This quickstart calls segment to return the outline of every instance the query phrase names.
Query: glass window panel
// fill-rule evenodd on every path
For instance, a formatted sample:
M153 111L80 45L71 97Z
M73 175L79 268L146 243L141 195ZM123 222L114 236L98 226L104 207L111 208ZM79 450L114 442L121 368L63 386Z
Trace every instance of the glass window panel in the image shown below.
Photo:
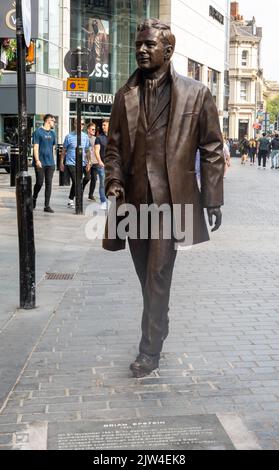
M208 81L207 85L210 90L213 97L216 103L217 103L218 99L218 91L219 87L220 73L217 71L213 69L209 68L208 71Z
M36 71L40 73L44 73L48 74L48 42L41 40L37 40L36 43Z
M60 14L60 10L59 1L57 0L49 0L49 41L55 44L59 45L59 28Z
M49 37L49 21L48 17L49 7L49 0L39 0L39 37L44 39L48 39Z
M58 77L60 76L60 51L59 47L51 43L49 43L49 62L48 73L53 76Z
M242 54L242 66L247 66L248 60L248 51L243 51Z
M241 81L240 94L241 101L247 101L247 95L248 85L246 81Z
M194 79L195 69L195 62L189 59L188 62L188 77L192 78L193 79Z
M201 64L190 59L188 61L188 77L192 78L198 81L201 81L202 75L202 64Z

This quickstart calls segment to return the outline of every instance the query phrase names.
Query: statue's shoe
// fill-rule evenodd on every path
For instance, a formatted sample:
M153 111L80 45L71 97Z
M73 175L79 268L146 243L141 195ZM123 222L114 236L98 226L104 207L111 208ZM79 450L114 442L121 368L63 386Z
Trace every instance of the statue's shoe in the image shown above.
M141 353L136 359L130 366L130 370L133 372L133 376L137 378L141 378L146 376L150 374L151 372L159 367L159 356L151 356Z

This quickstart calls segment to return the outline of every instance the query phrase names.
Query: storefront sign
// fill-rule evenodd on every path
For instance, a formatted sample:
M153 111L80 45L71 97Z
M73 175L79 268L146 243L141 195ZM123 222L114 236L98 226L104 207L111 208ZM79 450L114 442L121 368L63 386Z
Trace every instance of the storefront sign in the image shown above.
M210 6L209 9L209 15L215 19L216 20L223 25L224 23L224 16L219 12L212 6Z
M112 94L91 93L90 92L88 99L89 97L88 102L95 104L102 105L112 105L114 102L114 95Z
M12 0L0 0L0 38L16 38L16 2ZM31 9L32 21L31 38L38 38L38 0L31 0Z

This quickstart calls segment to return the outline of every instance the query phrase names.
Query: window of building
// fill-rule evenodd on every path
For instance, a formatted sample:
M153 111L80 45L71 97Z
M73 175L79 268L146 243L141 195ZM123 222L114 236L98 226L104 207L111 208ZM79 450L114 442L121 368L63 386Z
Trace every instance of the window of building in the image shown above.
M241 64L244 68L245 67L248 65L248 52L249 51L245 50L243 51L242 52L242 57Z
M219 72L213 69L209 68L208 71L208 88L209 88L214 99L216 104L217 104L218 95L219 81Z
M246 81L241 81L240 88L240 100L243 101L248 101L248 82Z
M61 41L60 42L61 34L61 2L56 0L38 0L39 12L39 38L36 42L36 71L42 73L48 74L58 78L62 76L62 48L60 47Z
M201 81L202 77L201 75L202 71L202 64L199 63L190 59L188 61L188 77L189 77L198 81Z

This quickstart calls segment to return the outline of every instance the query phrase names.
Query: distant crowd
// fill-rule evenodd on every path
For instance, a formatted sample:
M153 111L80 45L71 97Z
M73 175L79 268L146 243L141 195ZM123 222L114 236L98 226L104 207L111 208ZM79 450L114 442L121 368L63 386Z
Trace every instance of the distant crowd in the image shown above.
M241 164L244 165L248 162L252 166L256 165L256 159L258 169L266 169L268 160L270 160L270 169L279 169L279 133L276 132L272 135L266 135L264 132L259 138L252 138L248 139L248 136L244 136L244 137L240 142L238 148L241 158ZM225 139L225 143L228 148L230 153L233 149L234 143L232 139Z

